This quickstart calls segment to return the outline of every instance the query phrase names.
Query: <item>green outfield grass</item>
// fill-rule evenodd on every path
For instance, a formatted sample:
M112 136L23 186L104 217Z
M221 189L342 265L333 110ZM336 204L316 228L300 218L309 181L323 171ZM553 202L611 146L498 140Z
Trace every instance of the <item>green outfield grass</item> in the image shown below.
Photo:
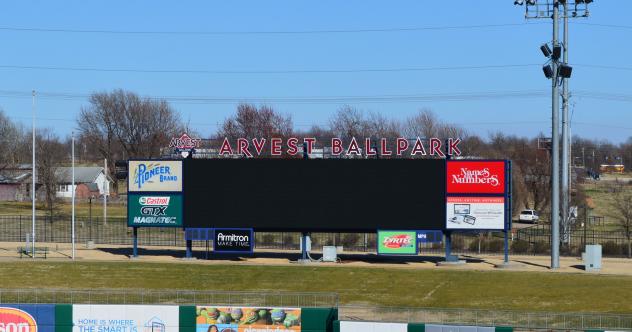
M79 288L88 289L111 288L258 291L287 291L338 292L342 304L382 305L389 306L493 309L540 311L629 313L632 309L632 277L559 273L496 271L425 270L372 268L285 266L255 266L147 263L143 262L114 262L110 263L82 262L3 262L0 266L0 288Z

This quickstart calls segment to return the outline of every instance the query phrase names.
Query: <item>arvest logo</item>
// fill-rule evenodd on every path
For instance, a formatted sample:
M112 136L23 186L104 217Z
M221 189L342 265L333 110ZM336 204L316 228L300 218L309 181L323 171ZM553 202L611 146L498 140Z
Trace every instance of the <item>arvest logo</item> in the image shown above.
M384 238L383 243L385 247L395 249L400 248L411 247L415 244L413 244L413 240L409 235L405 234L400 234L402 235L397 235L391 236Z
M0 307L0 332L37 332L37 325L35 319L28 313L24 311L14 308Z
M473 193L502 194L505 192L505 161L447 161L447 193Z

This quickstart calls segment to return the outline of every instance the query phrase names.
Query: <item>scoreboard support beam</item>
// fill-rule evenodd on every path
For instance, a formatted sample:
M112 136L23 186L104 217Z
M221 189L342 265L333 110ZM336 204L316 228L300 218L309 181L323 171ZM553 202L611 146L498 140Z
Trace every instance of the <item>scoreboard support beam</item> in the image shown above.
M445 234L445 261L448 262L458 262L458 256L452 255L451 252L451 240L452 232L446 230L444 234Z
M138 256L138 227L133 227L133 258L137 258Z
M192 240L186 240L186 258L188 259L192 258Z
M301 258L303 262L306 262L308 260L307 243L307 238L309 233L305 232L302 232L301 235L301 253Z

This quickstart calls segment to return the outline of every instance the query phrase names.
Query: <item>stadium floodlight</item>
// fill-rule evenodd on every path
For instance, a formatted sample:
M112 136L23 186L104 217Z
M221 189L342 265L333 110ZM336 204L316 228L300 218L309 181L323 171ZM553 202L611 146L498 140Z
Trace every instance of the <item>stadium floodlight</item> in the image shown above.
M554 75L552 67L550 64L546 64L548 65L543 66L543 69L542 67L545 76L546 76L547 79L551 79L553 76Z
M527 0L527 5L532 5L530 6L536 5L537 0Z
M566 64L560 64L559 69L559 73L560 77L565 78L570 78L572 73L572 66L570 66Z
M522 5L524 4L524 0L515 0L514 3L514 5Z
M545 57L550 57L552 53L552 51L547 43L546 43L542 45L541 45L540 49Z
M552 59L557 60L558 60L561 58L562 54L562 47L559 45L557 45L553 47Z

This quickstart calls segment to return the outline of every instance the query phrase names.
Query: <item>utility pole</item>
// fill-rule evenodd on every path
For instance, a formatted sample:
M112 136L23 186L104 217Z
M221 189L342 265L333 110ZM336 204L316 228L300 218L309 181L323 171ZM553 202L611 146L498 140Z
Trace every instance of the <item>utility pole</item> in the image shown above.
M553 70L552 85L552 178L551 220L552 232L551 269L557 269L560 267L559 262L559 246L560 242L559 233L559 159L559 106L558 75L558 65L557 61L552 61L551 66ZM554 0L553 7L553 37L552 42L553 48L558 47L559 19L559 0Z
M35 149L36 151L35 128L35 89L32 92L32 190L31 194L32 198L32 250L31 255L34 260L35 256L35 245L36 237L35 239L36 227L36 209L35 205L36 201L36 184L35 186L36 178L36 162L35 155L36 157Z
M562 187L561 191L562 197L562 205L561 205L563 232L563 241L571 243L569 237L570 225L569 211L570 193L570 133L569 108L569 78L562 78L562 85L563 89L562 94L562 180L561 178ZM563 2L564 15L563 16L564 23L563 40L563 63L568 65L568 54L569 50L568 39L569 32L568 19L568 4Z
M75 136L73 130L72 135L71 143L72 165L72 184L71 188L72 192L72 237L71 235L72 241L72 260L75 260L75 206L76 194L75 171Z
M104 190L103 197L103 213L104 225L107 225L107 196L109 193L108 171L107 164L107 159L108 158L104 159L104 174L105 178L103 184L103 192Z
M562 209L564 225L566 226L568 208L570 168L569 163L569 145L570 127L568 127L568 88L567 79L571 77L572 69L568 64L568 17L589 17L588 5L593 1L581 0L515 0L513 5L525 5L525 19L553 19L553 30L552 49L546 44L542 45L540 49L549 60L543 68L545 76L552 81L552 139L551 210L551 269L559 269L560 221L560 167L559 104L559 85L560 77L563 81L563 99L565 112L563 116L563 148L562 183L564 196ZM564 18L564 45L560 47L558 38L559 32L560 4L563 4L562 18ZM563 62L559 62L563 52ZM573 8L571 13L568 8Z

